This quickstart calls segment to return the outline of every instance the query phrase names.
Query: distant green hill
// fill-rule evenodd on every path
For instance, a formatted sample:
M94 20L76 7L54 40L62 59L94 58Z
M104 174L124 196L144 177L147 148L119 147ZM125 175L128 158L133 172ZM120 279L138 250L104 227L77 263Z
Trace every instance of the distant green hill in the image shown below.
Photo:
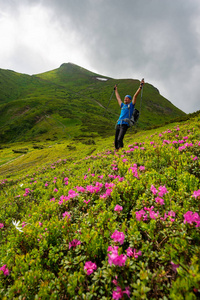
M113 134L116 121L118 118L120 110L114 95L111 101L107 111L105 110L112 94L114 85L118 84L119 92L122 98L127 94L133 95L139 86L139 80L129 79L114 79L91 72L79 66L69 63L61 65L58 69L32 76L24 74L17 73L13 71L0 69L0 143L19 141L45 139L49 139L53 140L63 138L84 140L85 138L99 136L103 137ZM160 95L159 91L155 87L150 84L146 83L143 92L141 115L137 126L137 130L146 129L149 127L158 126L177 118L184 117L186 114L176 107L169 101ZM136 108L140 109L140 95L137 102Z

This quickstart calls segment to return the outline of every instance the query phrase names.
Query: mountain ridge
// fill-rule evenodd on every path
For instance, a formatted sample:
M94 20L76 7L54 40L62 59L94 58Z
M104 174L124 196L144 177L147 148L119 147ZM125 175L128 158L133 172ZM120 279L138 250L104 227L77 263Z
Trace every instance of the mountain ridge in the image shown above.
M114 94L107 110L108 102L113 92L113 88L115 84L119 84L119 92L122 97L128 93L133 95L139 85L139 80L135 79L116 79L92 72L86 69L72 63L63 63L59 68L38 74L32 75L21 74L11 70L0 69L0 113L1 117L0 124L0 142L3 143L15 141L35 139L49 139L72 138L81 138L81 136L105 136L113 134L116 121L119 114L119 107ZM158 126L170 121L178 117L184 117L186 114L176 107L168 100L162 96L157 88L146 82L143 93L143 100L139 97L135 108L141 108L141 99L142 101L142 111L137 130L141 130L153 126Z

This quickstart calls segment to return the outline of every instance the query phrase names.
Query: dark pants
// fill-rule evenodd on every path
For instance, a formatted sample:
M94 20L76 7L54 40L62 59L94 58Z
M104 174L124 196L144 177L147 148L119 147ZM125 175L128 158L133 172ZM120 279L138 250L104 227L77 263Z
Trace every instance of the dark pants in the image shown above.
M120 124L122 125L117 125L116 129L115 138L115 147L116 149L123 148L123 139L126 132L129 127L129 126L125 124Z

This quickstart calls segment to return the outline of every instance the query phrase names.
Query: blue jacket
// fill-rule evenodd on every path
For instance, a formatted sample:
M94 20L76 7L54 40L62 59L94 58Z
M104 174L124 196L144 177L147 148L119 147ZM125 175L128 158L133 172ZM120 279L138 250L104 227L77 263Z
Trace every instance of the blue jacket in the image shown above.
M130 125L126 122L122 120L127 119L129 119L132 115L135 105L131 102L132 103L126 104L122 103L121 106L121 113L119 118L117 122L117 124L123 124ZM130 105L130 108L127 107Z

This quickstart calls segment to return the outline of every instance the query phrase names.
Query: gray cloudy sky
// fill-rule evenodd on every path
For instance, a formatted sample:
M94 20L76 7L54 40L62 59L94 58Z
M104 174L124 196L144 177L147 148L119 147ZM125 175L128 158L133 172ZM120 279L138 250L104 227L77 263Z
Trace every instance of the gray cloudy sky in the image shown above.
M195 0L0 0L0 34L1 38L0 55L0 68L13 70L17 72L29 74L36 74L57 68L63 63L71 62L102 75L117 78L127 78L140 79L144 77L146 81L159 89L160 93L180 109L188 113L200 110L200 0Z

